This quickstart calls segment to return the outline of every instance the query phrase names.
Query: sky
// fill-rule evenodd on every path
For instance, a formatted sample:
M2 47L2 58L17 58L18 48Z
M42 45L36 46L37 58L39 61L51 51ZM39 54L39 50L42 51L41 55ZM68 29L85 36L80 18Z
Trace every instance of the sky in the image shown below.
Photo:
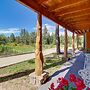
M36 27L37 17L37 13L36 13L32 10L28 8L25 6L24 6L16 1L17 0L1 0L0 5L0 34L2 34L2 33L6 35L10 35L11 33L15 33L13 34L18 35L20 33L20 29L24 28L28 31L30 32L35 31ZM44 17L43 16L42 22L43 28L45 24L46 25L50 33L51 32L55 32L55 23L52 21ZM60 25L60 27L61 33L64 34L63 29Z

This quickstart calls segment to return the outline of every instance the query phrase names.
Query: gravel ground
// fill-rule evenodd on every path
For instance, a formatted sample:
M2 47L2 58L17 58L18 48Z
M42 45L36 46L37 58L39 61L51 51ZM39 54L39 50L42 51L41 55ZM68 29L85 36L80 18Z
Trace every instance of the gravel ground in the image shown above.
M29 83L29 77L27 76L25 76L23 77L11 80L4 82L0 83L0 90L37 90L37 88L33 85Z

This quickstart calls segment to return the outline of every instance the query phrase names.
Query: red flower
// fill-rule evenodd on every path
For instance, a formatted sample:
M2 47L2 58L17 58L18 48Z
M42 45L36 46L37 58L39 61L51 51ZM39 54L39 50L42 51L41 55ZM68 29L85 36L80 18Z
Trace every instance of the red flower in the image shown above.
M60 84L63 86L68 86L68 80L67 80L63 78L61 78Z
M60 84L62 83L60 83L55 90L64 90L62 85Z
M61 82L61 78L58 78L57 83L60 83Z
M58 88L58 87L54 90L65 90L62 88Z
M49 90L56 90L54 88L54 84L53 82L50 86Z
M50 86L51 87L47 89L49 90L64 90L64 88L67 88L68 90L69 85L68 80L67 80L63 78L58 78L57 83L58 83L58 87L57 85L56 89L53 82ZM69 79L71 84L71 81L72 83L73 81L76 87L75 88L74 86L75 90L82 90L86 87L83 81L84 80L79 79L81 78L75 78L77 77L73 74L70 74ZM90 90L90 88L87 89ZM68 87L65 87L66 86Z
M72 82L75 82L76 80L76 76L74 74L70 74L69 76L69 80Z
M82 80L79 78L78 77L75 83L75 84L77 88L77 90L81 90L85 88L86 87L83 81L84 80Z

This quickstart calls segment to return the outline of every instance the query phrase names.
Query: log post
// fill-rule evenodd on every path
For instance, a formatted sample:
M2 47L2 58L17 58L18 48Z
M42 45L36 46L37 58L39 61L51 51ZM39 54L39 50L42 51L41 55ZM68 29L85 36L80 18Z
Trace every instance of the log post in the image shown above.
M64 51L64 58L67 58L67 53L68 45L67 34L67 29L65 29L65 40Z
M72 38L72 45L73 55L75 51L74 40L74 33L73 31Z
M60 43L59 30L59 26L60 25L56 24L56 33L55 31L56 37L56 50L57 54L60 54Z
M37 19L37 24L36 37L36 44L35 57L36 57L35 62L35 73L38 77L39 76L42 74L43 70L43 60L42 47L42 16L39 12L37 17L38 21Z
M83 39L84 37L83 42L83 47L85 51L86 46L85 43L86 45L85 41L86 43L85 36L86 36L84 32Z
M77 43L77 49L79 49L78 44L78 33L76 36L77 41L76 45Z

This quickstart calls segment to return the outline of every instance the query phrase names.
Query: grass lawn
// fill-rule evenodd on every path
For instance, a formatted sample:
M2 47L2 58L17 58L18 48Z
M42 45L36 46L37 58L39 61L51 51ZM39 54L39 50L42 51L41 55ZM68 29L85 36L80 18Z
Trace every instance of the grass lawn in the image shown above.
M29 70L34 70L35 66L35 59L31 59L33 60L30 60L23 62L10 66L3 68L0 69L0 76L4 76L17 73L27 71L25 70L31 71ZM64 60L62 60L63 54L59 55L57 55L54 53L49 55L48 55L44 57L44 69L48 71L49 71L50 75L54 73L55 71L59 69L61 65L66 61Z
M34 44L32 45L23 45L17 44L16 46L13 42L12 44L2 45L0 45L0 56L4 56L13 55L26 53L30 53L35 51L35 45ZM56 46L54 45L43 45L43 50L53 48Z

